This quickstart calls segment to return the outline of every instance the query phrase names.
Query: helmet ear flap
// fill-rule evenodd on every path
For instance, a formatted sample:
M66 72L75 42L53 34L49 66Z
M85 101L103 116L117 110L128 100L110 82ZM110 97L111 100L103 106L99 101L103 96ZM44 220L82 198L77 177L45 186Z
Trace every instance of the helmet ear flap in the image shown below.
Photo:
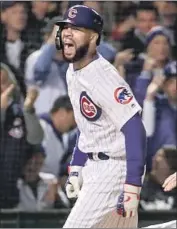
M101 37L100 33L96 42L97 47L100 43Z
M61 32L62 30L59 28L56 35L55 42L56 48L57 50L61 50L62 49L62 45Z

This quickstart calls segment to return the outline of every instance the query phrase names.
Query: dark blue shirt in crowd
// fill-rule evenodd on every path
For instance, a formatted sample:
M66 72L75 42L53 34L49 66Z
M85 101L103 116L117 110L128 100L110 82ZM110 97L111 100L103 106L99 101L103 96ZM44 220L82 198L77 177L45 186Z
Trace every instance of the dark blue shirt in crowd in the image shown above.
M177 146L177 140L176 142L177 132L176 124L177 118L177 108L171 106L166 98L160 98L162 99L157 98L156 101L156 123L155 128L154 135L148 139L148 164L147 169L150 170L151 168L152 161L152 157L155 155L158 150L164 147L165 148L173 148Z
M6 116L4 121L1 125L0 146L1 144L0 161L0 208L10 208L15 207L18 202L18 191L16 185L17 180L21 174L23 165L24 165L26 158L27 150L29 146L26 140L26 132L25 123L23 115L22 110L19 104L15 103L11 103L11 105L7 108L6 112Z

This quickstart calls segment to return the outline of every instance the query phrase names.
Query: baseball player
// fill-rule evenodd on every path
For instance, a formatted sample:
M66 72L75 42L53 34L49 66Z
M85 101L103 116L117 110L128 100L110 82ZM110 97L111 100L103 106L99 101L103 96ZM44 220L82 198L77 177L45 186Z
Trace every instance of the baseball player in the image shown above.
M66 12L62 21L56 22L59 27L56 37L56 45L57 49L62 49L63 55L66 61L71 62L67 71L67 76L68 92L72 103L79 132L71 163L69 177L66 186L66 191L69 198L78 198L63 228L133 228L137 226L137 212L144 171L146 156L146 136L144 127L140 116L141 108L135 99L130 88L114 67L97 52L97 47L100 41L103 25L103 21L100 15L94 10L88 7L80 5L75 5ZM81 187L80 176L84 180Z

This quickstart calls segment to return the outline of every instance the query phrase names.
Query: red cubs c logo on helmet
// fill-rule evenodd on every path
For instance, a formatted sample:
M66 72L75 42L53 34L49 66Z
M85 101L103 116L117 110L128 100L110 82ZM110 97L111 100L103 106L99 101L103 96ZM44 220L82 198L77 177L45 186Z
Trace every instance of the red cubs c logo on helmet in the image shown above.
M87 120L92 121L96 121L101 115L101 108L96 105L86 93L87 92L82 92L80 98L80 110L82 114Z
M77 9L76 9L72 8L74 9L69 10L68 15L69 18L75 18L77 14Z

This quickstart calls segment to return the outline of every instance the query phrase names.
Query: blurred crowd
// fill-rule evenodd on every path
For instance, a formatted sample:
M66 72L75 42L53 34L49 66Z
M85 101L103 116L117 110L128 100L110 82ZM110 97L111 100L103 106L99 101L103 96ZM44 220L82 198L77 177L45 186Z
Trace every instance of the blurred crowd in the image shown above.
M165 193L161 186L166 178L177 170L177 154L176 143L177 131L176 127L177 113L177 1L123 1L117 2L71 1L1 1L1 17L0 26L1 42L0 46L1 60L1 140L0 163L0 209L18 209L24 211L34 211L55 208L72 207L72 202L66 198L65 189L65 183L67 176L67 170L75 143L77 130L71 103L67 94L66 73L68 65L64 60L60 51L56 51L55 38L57 28L55 22L61 19L67 8L75 4L81 4L92 7L101 14L105 22L101 43L98 47L98 52L116 68L129 84L143 110L142 115L148 138L147 147L148 152L146 174L139 207L145 211L154 210L164 210L176 208L177 199L175 194L176 190Z

